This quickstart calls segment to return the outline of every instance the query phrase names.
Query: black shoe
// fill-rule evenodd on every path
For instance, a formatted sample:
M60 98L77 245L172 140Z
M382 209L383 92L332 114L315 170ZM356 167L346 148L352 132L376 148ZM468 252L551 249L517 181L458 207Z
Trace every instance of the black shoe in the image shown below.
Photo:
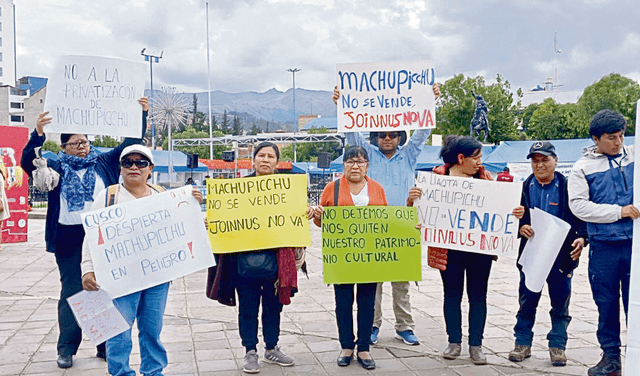
M351 361L353 358L353 354L349 356L339 356L337 359L337 365L341 367L345 367L350 365ZM343 353L339 354L342 355L342 354Z
M588 369L588 376L622 376L621 366L620 355L610 355L604 354L601 360L597 365L593 367Z
M361 365L364 369L371 370L375 369L376 367L375 361L372 359L363 359L358 356L357 355L357 360Z
M98 350L96 354L96 357L102 359L106 361L106 353L103 351Z
M64 368L62 369L71 368L73 364L72 355L59 355L57 360L57 364L59 368Z

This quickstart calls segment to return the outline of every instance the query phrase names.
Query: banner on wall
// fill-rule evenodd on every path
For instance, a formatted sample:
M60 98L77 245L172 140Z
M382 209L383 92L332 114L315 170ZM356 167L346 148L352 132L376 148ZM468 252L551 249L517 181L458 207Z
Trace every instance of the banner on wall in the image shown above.
M311 238L308 220L306 214L308 203L306 174L272 174L270 175L232 179L207 179L207 215L209 238L214 253L227 253L284 247L307 247L311 245Z
M111 58L88 56L61 56L56 63L47 85L45 108L52 120L47 127L47 132L85 134L140 138L142 134L142 111L138 100L144 96L144 86L146 78L146 66L141 63Z
M433 85L435 81L433 64L427 60L418 62L388 62L337 64L336 80L340 96L337 105L338 132L373 131L402 131L416 129L431 129L436 127L435 108L435 96L433 92Z
M419 230L415 228L418 222L416 207L370 206L339 206L337 207L326 207L322 217L322 239L323 281L328 284L382 282L421 281L421 252Z
M29 208L28 197L28 176L24 171L20 165L23 149L27 142L28 138L28 129L24 127L0 126L0 167L5 177L5 191L9 205L10 217L2 222L0 229L1 231L2 243L7 243L26 242L28 239L28 212Z
M516 182L509 184L485 180L434 174L420 171L418 175L416 186L422 189L422 195L416 202L419 220L422 225L422 244L425 255L429 246L492 255L517 255L520 241L518 237L519 221L512 213L513 209L520 205L522 188L522 184Z

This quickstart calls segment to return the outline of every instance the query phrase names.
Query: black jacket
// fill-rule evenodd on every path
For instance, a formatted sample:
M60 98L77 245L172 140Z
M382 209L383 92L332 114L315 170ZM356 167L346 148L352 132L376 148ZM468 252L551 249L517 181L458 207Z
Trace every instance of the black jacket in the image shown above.
M563 274L567 274L574 270L578 265L578 260L572 261L570 254L573 249L571 245L576 238L585 238L585 247L587 243L587 230L586 223L575 217L569 208L569 204L567 182L567 178L556 170L555 175L558 180L560 193L559 200L560 213L559 218L570 224L571 228L553 265L552 269L559 269ZM535 178L533 173L523 182L523 187L521 203L525 209L525 213L523 217L520 221L520 226L526 225L530 225L531 221L530 212L531 207L528 187ZM518 258L520 257L527 241L525 237L521 237L521 241ZM521 268L519 264L516 265Z
M58 160L47 160L47 165L56 171L60 174L60 183L52 191L48 192L48 203L46 221L45 234L46 248L48 252L56 253L57 231L60 212L60 199L62 179L64 178L64 172ZM98 155L95 167L96 172L102 179L106 187L118 183L120 173L119 160L122 150L129 145L137 144L141 144L143 141L142 137L138 139L127 138L118 146L112 150ZM24 149L21 160L21 166L30 177L35 168L32 161L36 158L34 149L43 145L46 139L46 134L40 136L35 129L31 134L30 138ZM143 111L143 125L142 136L144 136L146 129L146 124L147 112Z

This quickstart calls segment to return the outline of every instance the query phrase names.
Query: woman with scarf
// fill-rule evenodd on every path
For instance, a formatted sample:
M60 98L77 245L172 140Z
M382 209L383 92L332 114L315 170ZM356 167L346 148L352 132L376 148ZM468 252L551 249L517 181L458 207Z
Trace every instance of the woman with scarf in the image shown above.
M469 354L474 364L479 365L487 364L487 360L482 349L482 342L487 312L486 299L490 272L494 256L476 253L429 247L429 265L440 270L444 289L444 315L449 344L442 355L446 359L456 359L461 353L462 332L461 325L461 304L466 276L467 293L469 302ZM473 137L452 135L445 138L440 154L445 164L434 168L433 173L437 174L488 180L493 180L492 175L482 167L482 144ZM513 215L520 219L524 214L524 206L518 206L512 211Z
M60 184L48 193L48 203L45 232L46 250L55 254L62 287L58 304L58 312L59 336L57 346L58 359L56 364L61 368L70 368L73 364L73 357L76 353L82 340L82 332L75 319L66 299L82 290L81 267L82 245L85 234L81 222L81 214L89 211L95 197L108 186L118 183L120 173L119 158L122 151L126 146L142 143L142 137L146 130L146 120L148 108L148 98L138 100L142 107L143 128L141 138L135 139L127 138L117 147L107 153L100 153L92 147L85 134L61 134L61 149L56 160L47 160L48 166L60 174ZM47 112L39 115L36 126L24 150L21 162L23 168L30 176L35 169L33 161L36 157L35 148L42 146L46 139L43 128L52 121ZM105 344L97 346L97 357L106 359Z
M217 266L210 269L207 285L207 297L225 305L236 306L236 290L238 298L238 323L241 340L246 352L244 359L243 371L247 373L260 373L259 356L257 352L258 334L258 312L262 301L262 316L263 336L265 343L264 362L275 364L285 367L294 366L294 359L281 351L277 345L280 331L280 315L284 305L290 304L290 299L297 290L297 270L303 261L304 248L283 247L285 248L259 250L217 255ZM255 147L253 165L255 172L254 176L263 176L275 173L279 159L279 148L271 142L263 142Z

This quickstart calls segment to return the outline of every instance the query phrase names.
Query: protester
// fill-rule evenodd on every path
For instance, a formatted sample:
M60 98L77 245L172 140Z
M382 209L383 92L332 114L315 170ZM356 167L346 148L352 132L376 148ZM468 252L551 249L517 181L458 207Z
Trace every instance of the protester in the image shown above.
M461 327L461 304L464 286L465 272L467 280L467 293L469 301L469 353L474 364L482 365L488 363L482 349L482 342L487 312L486 300L490 271L494 257L490 255L429 247L430 258L436 252L440 257L439 264L445 265L441 271L444 289L444 315L449 344L442 354L445 359L456 359L461 353L462 332ZM437 167L432 172L436 174L488 180L492 180L491 174L482 167L482 144L476 139L466 136L446 136L440 154L445 164ZM521 218L525 211L521 205L513 209L513 213L517 218Z
M588 371L588 376L620 375L621 371L620 351L621 341L620 337L619 302L621 293L625 315L628 311L631 255L632 249L633 221L640 216L640 211L633 205L634 155L635 147L623 145L626 121L622 115L610 110L601 110L591 118L589 133L595 144L583 151L584 156L576 162L571 172L568 186L570 208L575 215L586 222L590 245L588 270L592 293L598 309L598 322L597 337L604 354L599 363Z
M373 321L375 296L377 287L377 283L358 283L354 284L334 284L336 307L336 317L340 343L342 350L337 360L338 366L348 366L353 358L354 350L357 344L357 359L363 368L370 370L375 369L376 365L369 352L372 325ZM345 152L343 158L344 176L337 181L332 182L325 186L320 200L320 204L313 212L314 224L321 226L321 218L325 206L366 206L387 205L385 193L381 185L366 176L369 159L366 149L360 146L351 146ZM358 326L358 336L356 342L353 330L353 318L354 286L358 286L356 299L358 308L357 320Z
M9 218L10 216L9 208L5 188L5 176L3 170L4 166L0 160L0 162L0 178L0 251L2 248L2 229L4 220Z
M526 158L531 159L532 174L524 181L521 204L526 208L520 224L519 234L522 238L519 250L519 257L528 241L534 236L544 236L544 234L535 234L531 226L530 209L537 208L561 219L572 226L565 239L549 274L546 279L552 308L550 312L551 328L547 336L551 361L554 366L565 366L567 361L565 352L567 340L567 328L571 320L569 309L573 271L578 265L578 260L586 241L586 224L575 217L569 208L569 203L566 177L555 170L557 163L556 149L552 143L545 141L533 143ZM525 277L521 265L517 264L520 271L519 302L520 307L517 316L517 322L514 328L515 336L515 347L509 354L509 360L519 362L531 356L531 350L536 311L542 292L532 292L525 286Z
M368 176L381 184L384 189L388 203L392 206L407 206L408 191L415 185L415 170L422 147L430 135L432 129L421 129L415 131L407 144L407 133L404 131L370 132L370 144L361 132L346 132L346 144L364 147L371 159ZM415 323L412 316L409 290L410 282L392 282L392 294L395 323L396 338L409 345L419 345L420 341L414 332L415 328ZM383 318L381 305L383 289L381 282L377 288L375 306L375 311L371 339L372 344L376 344ZM340 97L340 92L335 86L332 100L337 104ZM432 88L436 99L440 96L439 84L435 83Z
M284 305L290 304L290 299L297 290L297 263L302 257L304 249L288 247L217 255L217 267L213 268L214 273L207 282L207 296L226 305L235 306L235 291L238 295L238 324L242 344L246 350L243 371L247 373L260 373L259 356L257 352L258 334L258 311L262 300L262 316L263 336L265 343L264 361L286 367L294 365L294 359L282 352L278 346L280 327L280 315ZM255 147L253 165L256 173L249 176L263 176L276 173L279 156L279 148L271 142L263 142Z
M163 319L170 283L166 282L155 286L114 299L114 304L131 327L135 320L139 331L138 337L141 359L140 372L145 375L160 375L168 363L166 351L160 339L163 323ZM150 196L165 191L160 187L147 184L154 166L151 150L141 145L132 145L124 149L120 158L120 166L123 183L109 187L98 194L91 208L97 210L106 207L107 201L111 204L123 203ZM111 376L135 375L135 371L128 365L132 347L131 328L106 341L106 348L108 371ZM100 287L96 281L92 259L88 241L84 241L82 253L82 285L85 290L97 291ZM202 193L195 188L192 193L199 203L202 201Z
M497 175L496 181L512 182L514 181L514 177L510 174L510 170L509 167L505 167L503 171Z
M92 202L99 192L110 185L117 183L120 174L119 163L120 154L126 146L142 143L142 138L135 139L127 138L117 147L107 153L99 153L90 143L85 134L61 134L61 149L56 160L47 160L48 166L60 174L60 184L48 193L48 203L45 230L46 250L55 254L62 287L58 304L58 313L59 335L57 347L58 356L57 363L59 368L70 368L73 364L73 357L76 353L82 340L82 332L77 324L66 299L82 290L81 273L82 242L85 234L81 222L81 214L90 210ZM21 164L24 170L31 176L35 168L33 162L36 157L35 148L42 146L46 139L44 127L52 121L47 111L39 115L35 129L32 133L22 155ZM145 134L148 105L148 98L142 98L138 101L142 107L143 127L141 137ZM105 348L103 344L97 347L97 357L105 359Z

